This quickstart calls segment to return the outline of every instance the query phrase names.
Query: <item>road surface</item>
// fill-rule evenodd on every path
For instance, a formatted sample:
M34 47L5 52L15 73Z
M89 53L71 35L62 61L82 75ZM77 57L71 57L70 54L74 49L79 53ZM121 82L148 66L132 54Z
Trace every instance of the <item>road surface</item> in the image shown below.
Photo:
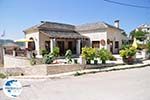
M32 80L20 80L23 86L24 85L29 85L31 86L24 87L22 92L20 96L15 99L16 100L150 100L150 67L145 67L147 68L143 68L133 69L120 71L106 72L79 76L73 77L75 76L71 76L59 79L52 79ZM0 100L12 100L12 99L6 96L3 92L4 91L0 91ZM1 83L2 85L2 80Z

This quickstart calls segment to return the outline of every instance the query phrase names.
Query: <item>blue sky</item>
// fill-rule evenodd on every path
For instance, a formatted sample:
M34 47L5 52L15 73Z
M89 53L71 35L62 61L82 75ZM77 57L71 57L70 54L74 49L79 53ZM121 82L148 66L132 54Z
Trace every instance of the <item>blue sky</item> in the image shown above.
M23 38L24 36L23 30L28 28L36 24L40 23L40 21L50 21L59 22L77 25L80 24L88 23L92 22L103 21L105 22L113 25L114 20L119 19L120 21L120 27L122 28L128 33L136 27L141 24L145 23L150 24L150 9L144 9L131 7L123 6L106 2L103 0L0 0L0 33L2 33L4 29L6 32L5 39L16 39ZM115 1L120 2L145 6L149 6L150 5L150 1L148 0L112 0Z

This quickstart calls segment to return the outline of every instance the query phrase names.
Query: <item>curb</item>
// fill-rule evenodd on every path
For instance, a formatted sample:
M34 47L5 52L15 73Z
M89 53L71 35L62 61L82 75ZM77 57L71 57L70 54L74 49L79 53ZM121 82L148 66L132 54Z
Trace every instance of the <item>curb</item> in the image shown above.
M20 79L58 79L66 76L70 76L74 75L75 76L79 76L85 74L89 74L101 72L105 72L116 71L129 69L142 68L150 66L150 63L146 63L148 64L144 64L130 65L125 65L118 67L120 66L109 67L101 69L88 69L77 71L70 72L57 74L44 76L19 76L9 77L11 80L11 78ZM80 75L75 75L78 73Z

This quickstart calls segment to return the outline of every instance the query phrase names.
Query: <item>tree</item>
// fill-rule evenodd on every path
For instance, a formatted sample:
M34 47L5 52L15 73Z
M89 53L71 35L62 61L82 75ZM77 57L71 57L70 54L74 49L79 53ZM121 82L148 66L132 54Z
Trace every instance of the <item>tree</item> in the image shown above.
M145 35L149 33L147 32L139 31L135 31L135 30L131 32L130 31L130 36L132 36L132 40L134 36L137 40L138 40L142 41L146 39L146 36Z

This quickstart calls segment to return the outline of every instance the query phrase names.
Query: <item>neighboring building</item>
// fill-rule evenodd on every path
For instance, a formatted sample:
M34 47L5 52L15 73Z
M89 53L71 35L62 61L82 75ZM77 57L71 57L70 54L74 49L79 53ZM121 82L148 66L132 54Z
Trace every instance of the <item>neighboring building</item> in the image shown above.
M150 24L143 24L141 25L134 30L138 31L149 32L150 34Z
M143 41L138 41L140 40L136 41L140 44L147 43L148 40L150 40L150 28L150 24L143 24L139 26L132 31L141 31L149 33L149 34L145 34L146 39ZM133 36L131 34L130 37L131 41L133 38Z
M66 24L51 22L46 22L42 21L41 24L37 25L34 26L28 29L24 30L26 40L27 39L33 40L33 42L26 43L26 48L30 48L32 50L36 50L38 56L39 54L40 56L40 51L41 49L45 49L49 51L53 51L53 47L58 46L60 49L60 55L64 55L67 49L71 49L74 55L75 54L80 55L81 51L81 48L85 46L91 46L97 48L101 48L103 47L109 50L113 53L118 53L119 49L120 49L123 42L127 40L127 37L122 33L124 32L123 30L119 28L119 22L118 20L114 22L116 26L113 26L103 22L94 23L77 26Z

